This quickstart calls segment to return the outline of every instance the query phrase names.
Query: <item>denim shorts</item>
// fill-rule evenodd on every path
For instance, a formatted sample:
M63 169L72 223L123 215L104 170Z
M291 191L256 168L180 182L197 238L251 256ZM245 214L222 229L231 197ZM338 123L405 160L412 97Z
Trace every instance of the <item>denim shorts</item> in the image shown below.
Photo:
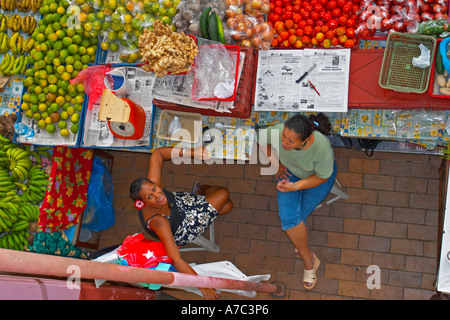
M326 182L313 188L289 192L283 192L277 191L278 199L278 205L280 220L281 220L282 230L287 230L298 225L302 222L306 225L306 219L314 210L327 196L330 192L334 184L337 172L336 162L334 162L333 168L333 172ZM290 173L289 181L294 183L302 179Z

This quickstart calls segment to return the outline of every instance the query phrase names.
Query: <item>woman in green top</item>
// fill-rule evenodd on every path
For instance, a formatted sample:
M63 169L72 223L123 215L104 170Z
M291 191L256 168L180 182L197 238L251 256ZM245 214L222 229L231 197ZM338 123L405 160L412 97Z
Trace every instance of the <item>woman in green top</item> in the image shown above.
M337 170L333 150L328 138L324 135L331 130L331 124L326 116L322 113L308 117L300 114L292 117L286 123L272 126L266 129L260 129L258 136L258 145L267 145L267 148L259 148L269 159L276 172L279 215L283 229L303 260L304 264L303 282L306 289L312 289L316 282L316 271L320 264L320 260L310 250L307 243L307 236L306 219L313 211L326 197L332 189L336 176Z

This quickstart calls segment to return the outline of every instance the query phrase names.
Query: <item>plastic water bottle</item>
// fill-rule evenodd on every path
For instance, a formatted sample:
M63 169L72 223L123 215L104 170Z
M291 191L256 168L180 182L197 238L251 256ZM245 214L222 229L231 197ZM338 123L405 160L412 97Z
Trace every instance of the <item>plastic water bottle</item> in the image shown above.
M168 135L172 135L176 133L180 128L181 130L181 123L178 116L175 116L174 118L169 125L168 130Z
M30 127L23 123L15 123L14 126L15 132L19 135L23 135L26 139L30 139L34 137L35 133L34 129Z

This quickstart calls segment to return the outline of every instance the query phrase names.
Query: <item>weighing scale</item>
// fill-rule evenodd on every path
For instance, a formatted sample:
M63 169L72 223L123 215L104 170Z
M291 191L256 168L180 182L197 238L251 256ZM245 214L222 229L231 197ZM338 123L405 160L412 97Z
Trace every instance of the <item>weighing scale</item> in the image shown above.
M114 136L119 139L132 140L137 140L143 137L146 117L144 109L141 106L126 98L119 98L114 95L110 89L104 89L100 106L99 119L101 121L106 121L109 129Z

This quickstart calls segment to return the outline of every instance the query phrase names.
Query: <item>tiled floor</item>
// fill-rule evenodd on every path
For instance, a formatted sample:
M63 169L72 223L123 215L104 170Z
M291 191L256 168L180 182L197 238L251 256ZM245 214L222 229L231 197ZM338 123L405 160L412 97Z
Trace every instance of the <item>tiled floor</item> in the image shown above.
M303 270L302 260L296 257L293 247L280 227L278 215L274 178L270 176L260 176L260 164L213 164L175 165L167 161L164 166L164 184L171 190L189 190L196 179L205 184L213 184L228 187L231 192L235 208L228 216L218 218L215 224L216 241L221 247L220 253L198 252L182 253L186 261L198 263L227 260L232 262L246 275L271 274L270 281L284 283L287 288L285 299L394 299L398 300L429 299L434 293L437 265L439 167L442 159L437 156L428 155L376 152L369 159L364 152L335 147L335 152L338 165L338 180L351 196L347 201L340 200L316 210L307 222L310 246L322 262L318 271L319 281L311 292L304 289L301 282ZM137 214L129 197L129 184L137 177L146 175L150 155L130 152L110 152L115 156L113 172L116 225L102 233L101 247L119 243L128 235L142 231ZM180 299L200 299L196 295L174 290L163 291ZM380 289L369 289L367 285L379 274ZM220 299L240 299L244 297L224 293ZM272 299L267 293L260 293L253 299ZM375 273L367 268L373 265L379 267L380 273Z

